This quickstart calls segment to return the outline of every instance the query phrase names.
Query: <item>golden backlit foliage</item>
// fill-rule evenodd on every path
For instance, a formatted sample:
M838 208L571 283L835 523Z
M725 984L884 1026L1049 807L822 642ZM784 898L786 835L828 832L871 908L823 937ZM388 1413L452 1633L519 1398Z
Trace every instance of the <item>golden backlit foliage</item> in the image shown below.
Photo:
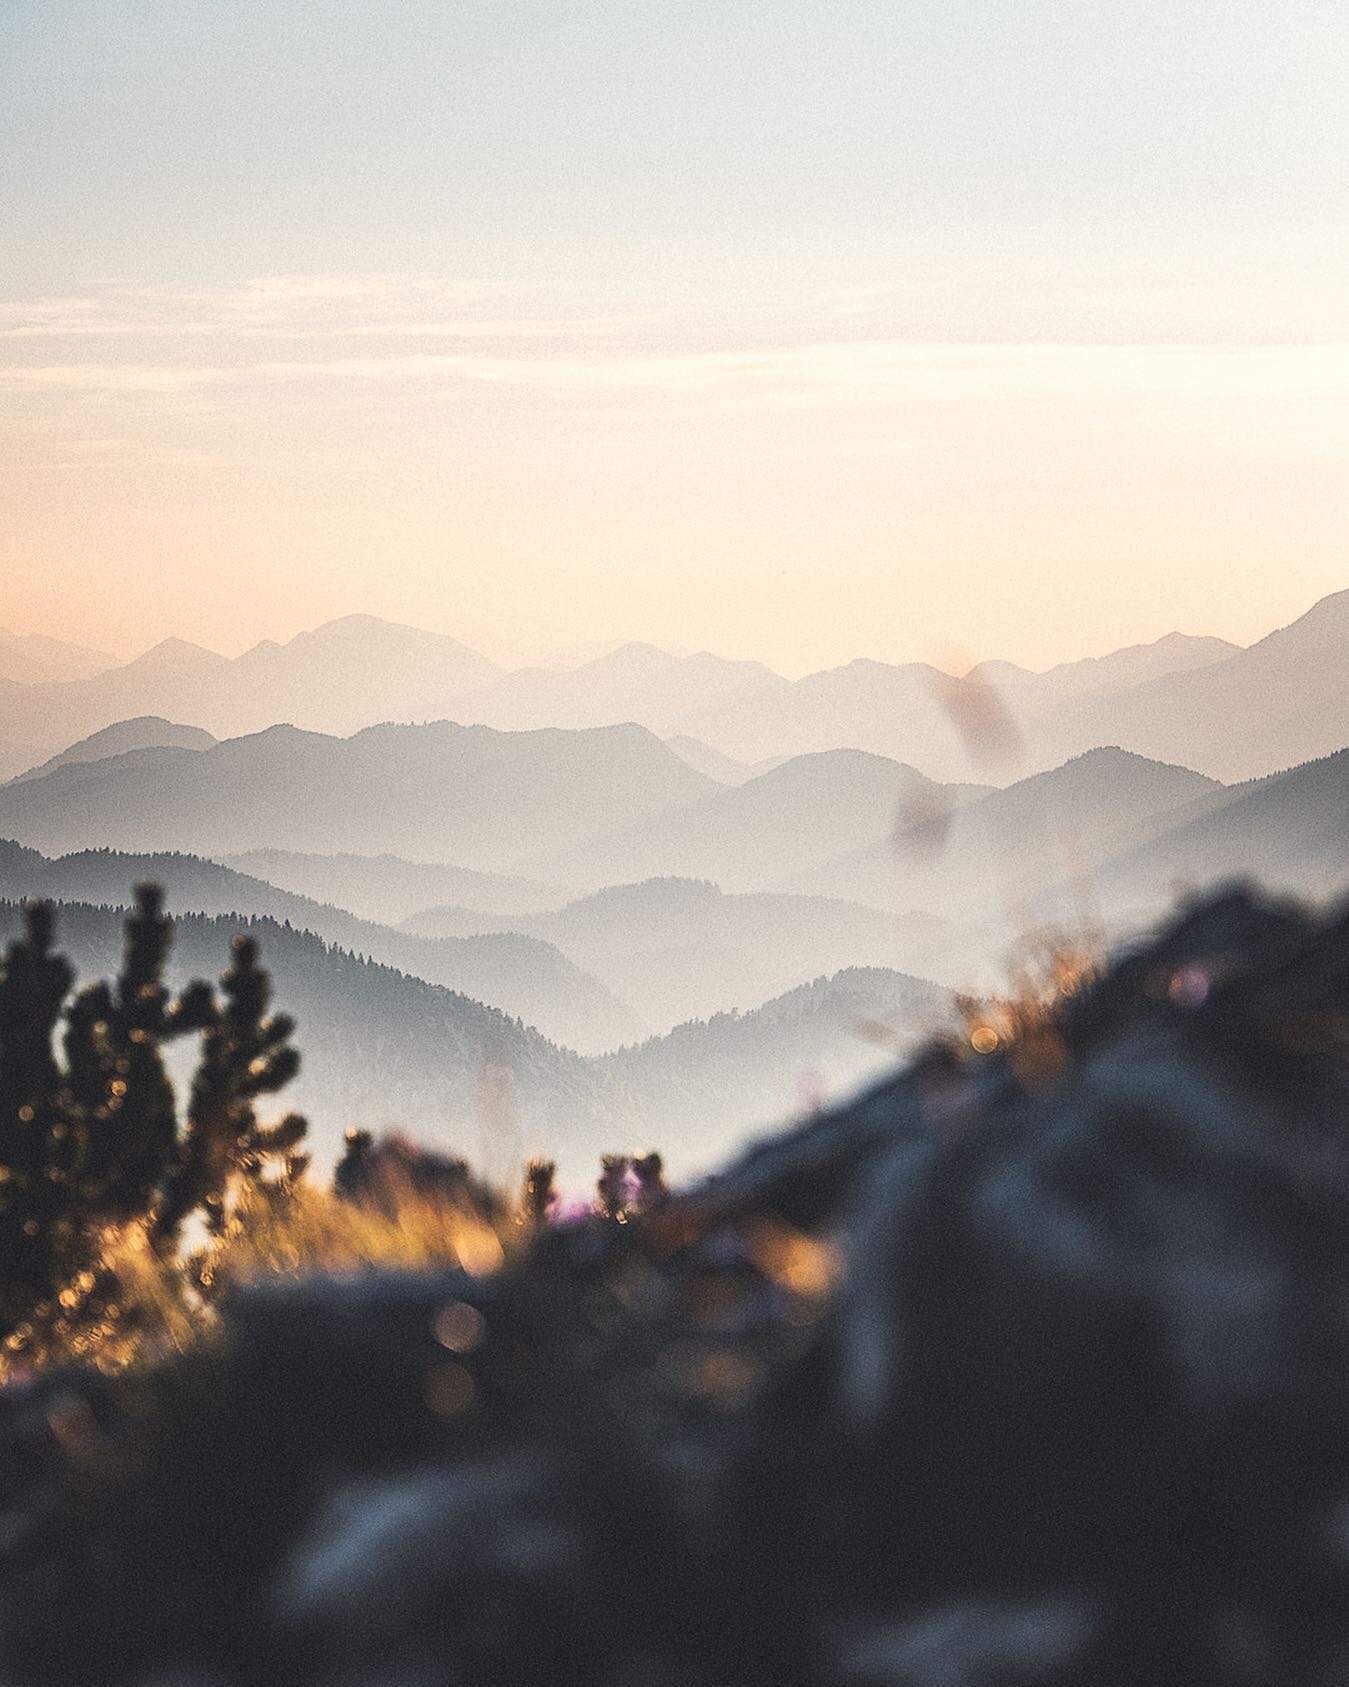
M211 1337L233 1293L255 1284L383 1270L452 1269L482 1279L522 1264L540 1236L556 1222L594 1226L650 1225L649 1242L605 1275L608 1288L623 1304L650 1275L649 1257L661 1257L698 1239L702 1227L662 1192L655 1198L651 1168L660 1157L605 1156L593 1201L574 1203L570 1217L542 1219L537 1202L541 1167L530 1163L516 1201L476 1183L458 1193L429 1192L413 1170L401 1177L397 1154L382 1161L374 1194L359 1198L308 1181L239 1179L224 1227L167 1256L146 1219L105 1230L96 1260L49 1302L42 1303L0 1346L0 1386L52 1365L86 1363L109 1375L159 1363ZM843 1261L832 1243L761 1214L735 1227L737 1265L722 1272L704 1267L686 1285L693 1324L714 1326L766 1287L787 1297L787 1325L806 1329L840 1285ZM483 1317L468 1301L452 1300L439 1311L432 1330L447 1355L471 1355L483 1337ZM633 1162L646 1170L620 1192L615 1185L615 1168ZM697 1382L697 1391L719 1394L730 1376L710 1373ZM450 1390L458 1373L445 1364L437 1388Z
M1081 992L1099 976L1104 961L1104 941L1099 931L1085 926L1077 931L1047 927L1026 934L1009 961L1007 986L1003 993L985 997L958 995L955 1002L965 1044L977 1056L989 1056L1001 1050L1006 1051L1019 1078L1030 1087L1052 1080L1062 1069L1067 1057L1054 1021L1063 1001Z
M218 1304L234 1289L262 1279L362 1271L368 1268L460 1268L475 1276L491 1275L527 1244L528 1230L520 1215L492 1216L409 1189L400 1192L391 1210L360 1205L301 1180L291 1188L248 1182L240 1188L224 1230L180 1258L165 1257L144 1220L105 1231L96 1261L11 1333L0 1350L0 1385L42 1367L71 1360L88 1362L110 1374L187 1349L215 1325Z

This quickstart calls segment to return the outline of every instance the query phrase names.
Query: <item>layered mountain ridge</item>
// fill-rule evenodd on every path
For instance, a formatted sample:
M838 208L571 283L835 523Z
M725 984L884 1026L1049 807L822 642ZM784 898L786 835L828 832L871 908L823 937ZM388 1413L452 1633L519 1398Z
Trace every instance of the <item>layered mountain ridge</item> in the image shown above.
M1349 683L1346 679L1349 591L1324 598L1296 620L1244 651L1219 639L1176 634L1037 673L998 659L981 662L960 682L922 662L894 664L865 658L791 680L754 661L731 661L706 652L677 657L650 644L625 644L581 664L504 670L454 638L365 616L346 616L280 643L266 640L233 659L179 639L166 639L128 664L77 653L58 671L31 664L10 684L0 635L0 738L9 765L26 753L28 768L119 722L153 714L228 738L247 735L281 722L339 737L385 722L453 721L513 731L640 724L677 744L695 765L730 784L737 764L758 768L774 758L845 748L881 754L946 783L986 775L960 699L976 692L993 692L1019 738L1019 764L1008 757L1007 778L1053 766L1079 751L1110 743L1228 780L1252 777L1338 749L1349 735Z

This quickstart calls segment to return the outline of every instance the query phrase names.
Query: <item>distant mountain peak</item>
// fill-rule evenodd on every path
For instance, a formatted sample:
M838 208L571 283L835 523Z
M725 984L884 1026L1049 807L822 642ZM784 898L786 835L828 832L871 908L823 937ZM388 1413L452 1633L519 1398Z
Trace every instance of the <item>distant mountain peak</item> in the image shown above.
M82 766L145 750L183 749L199 751L212 747L216 742L212 735L199 728L180 724L157 715L141 715L114 723L72 744L58 754L18 775L14 783L40 778L64 766Z
M583 666L592 671L644 671L655 668L666 669L679 666L683 659L652 643L641 641L630 641L616 647Z
M1124 748L1115 743L1091 748L1070 757L1056 767L1029 775L1017 783L1023 786L1037 784L1065 784L1084 779L1099 780L1103 775L1112 778L1128 775L1141 775L1154 780L1166 779L1193 785L1196 790L1205 787L1217 790L1220 782L1178 763L1166 761Z
M854 767L877 770L890 769L920 778L926 778L910 766L880 753L848 746L803 752L778 762L758 776L764 779L788 775L794 769Z
M282 645L267 641L253 648L300 652L308 649L370 647L386 650L392 647L415 648L426 652L436 651L469 663L485 678L500 671L496 664L466 644L450 635L364 613L352 613L323 622L313 628L299 631Z
M39 633L19 633L7 627L0 626L0 645L24 646L36 650L48 650L76 654L112 664L116 659L106 652Z
M1228 641L1212 635L1198 635L1188 634L1178 631L1172 631L1156 639L1132 648L1142 648L1162 651L1197 646L1220 647L1229 652L1235 652L1240 647Z
M722 899L725 892L713 881L688 876L667 874L655 876L643 880L607 886L569 905L572 909L580 907L592 908L645 905L654 901L704 904Z
M130 670L180 672L206 668L221 669L229 666L230 659L204 646L171 635L159 641L118 672Z
M401 631L422 631L410 624L394 622L368 613L354 612L331 618L305 633L295 635L301 637L342 630L355 630L378 627L395 627Z
M1037 677L1033 670L1008 660L995 658L979 662L967 671L963 677L967 680L972 680L997 683L1015 683Z
M158 641L146 651L141 659L153 656L171 656L181 654L199 655L203 654L215 656L219 654L206 647L177 636L168 636Z
M1069 767L1081 764L1105 765L1112 764L1143 764L1151 759L1136 752L1125 749L1115 743L1093 747L1067 759L1061 766Z
M301 728L290 722L279 722L251 733L242 733L220 739L213 747L214 751L225 757L233 758L251 756L260 745L268 750L286 749L302 745L316 746L320 745L337 746L346 742L340 735L323 733Z
M81 742L88 743L130 729L163 729L176 731L197 733L204 738L212 736L201 729L186 727L163 716L152 714L144 714L128 718L101 730Z
M302 629L285 642L287 646L360 636L395 634L430 640L446 637L429 630L363 613L352 613L325 621L310 629Z
M1110 652L1099 658L1082 658L1082 663L1096 662L1106 663L1146 653L1199 652L1220 655L1233 653L1241 647L1215 636L1187 634L1176 629L1152 640L1142 640ZM1060 667L1076 666L1080 663L1063 663Z
M592 669L626 666L672 668L709 668L739 670L769 671L757 660L725 657L707 649L684 652L673 652L650 641L632 640L615 646L584 665Z

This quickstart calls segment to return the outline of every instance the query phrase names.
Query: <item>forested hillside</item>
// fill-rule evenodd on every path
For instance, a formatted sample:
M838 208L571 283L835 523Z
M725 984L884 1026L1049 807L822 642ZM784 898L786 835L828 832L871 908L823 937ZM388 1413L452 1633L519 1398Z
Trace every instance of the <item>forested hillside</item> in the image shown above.
M511 930L455 937L421 937L354 917L343 909L277 889L269 883L195 856L172 853L129 854L111 850L81 851L52 860L0 840L0 894L16 901L32 895L118 907L129 906L132 886L146 880L162 885L175 911L261 917L311 932L327 942L493 1005L540 1028L551 1039L587 1052L599 1052L638 1033L644 1025L613 993L542 938Z

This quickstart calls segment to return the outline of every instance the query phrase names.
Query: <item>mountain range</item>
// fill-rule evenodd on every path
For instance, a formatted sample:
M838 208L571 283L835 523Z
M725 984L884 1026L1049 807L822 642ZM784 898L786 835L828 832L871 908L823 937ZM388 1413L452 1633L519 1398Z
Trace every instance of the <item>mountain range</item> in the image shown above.
M1018 930L1048 919L1151 917L1177 885L1213 873L1259 872L1303 891L1330 887L1349 867L1341 762L1227 787L1193 770L1106 745L1004 786L940 785L890 759L845 750L793 758L734 787L698 774L652 734L637 726L515 733L442 725L371 728L346 740L281 728L204 748L152 748L74 763L0 787L0 833L53 855L98 847L211 855L253 872L201 909L272 914L456 988L471 989L584 1049L611 1045L614 1037L754 1001L842 965L885 965L959 984L983 976ZM528 940L549 945L616 1001L558 1008L586 997L538 953L539 993L523 990ZM468 940L513 934L520 944L514 972L466 974ZM405 945L430 933L460 946L450 973L446 953L415 957ZM258 887L265 871L280 882L266 896ZM302 908L278 900L283 893L311 898ZM360 931L355 905L379 931Z
M1037 673L1010 662L993 660L978 664L970 672L974 678L997 686L1003 694L1034 714L1051 713L1058 704L1071 698L1106 694L1166 676L1208 668L1238 653L1241 647L1216 637L1198 637L1172 633L1149 643L1124 647L1106 656L1063 663Z
M223 865L316 901L336 905L365 919L388 925L399 925L430 906L453 906L468 914L516 915L549 912L571 899L570 890L509 874L482 872L438 862L413 861L388 853L378 855L305 853L291 850L259 849L223 858Z
M896 915L807 895L725 895L713 885L677 879L611 888L548 913L485 914L457 908L428 910L396 930L200 857L172 853L132 854L102 849L49 858L14 842L0 842L0 899L40 895L56 901L126 908L136 882L158 882L174 909L214 917L265 918L503 1010L563 1046L596 1054L688 1020L730 1010L745 1011L802 982L848 965L878 965L940 975L954 948L952 928L927 914Z
M1206 776L1106 746L1076 756L1056 768L983 793L957 808L892 830L872 842L791 877L789 888L817 895L842 896L889 908L923 908L949 917L991 901L1006 906L1033 905L1045 893L1092 872L1129 839L1140 840L1152 823L1223 787Z
M890 914L842 900L805 895L754 893L728 894L712 883L682 878L665 878L612 886L546 914L497 918L489 929L522 931L555 947L603 982L650 1026L663 1030L682 1020L750 1008L806 980L853 965L879 966L943 978L955 960L960 936L951 925L926 913ZM428 910L408 922L408 930L439 936L484 929L485 916L454 908Z
M856 844L856 840L888 833L903 815L958 807L982 795L987 787L963 784L940 787L912 767L872 753L843 749L794 756L733 786L718 785L677 806L672 806L558 852L541 853L529 861L530 870L550 879L601 886L661 875L708 879L729 890L762 889Z
M196 751L177 747L140 750L93 763L60 765L44 776L0 786L0 833L51 852L96 847L184 850L216 857L262 848L318 853L394 853L493 871L509 870L547 851L559 851L720 787L688 766L647 729L634 725L573 731L507 732L444 723L371 727L344 739L282 725Z
M1349 743L1349 590L1324 598L1296 621L1222 661L1195 670L1168 673L1112 695L1085 700L1072 712L1045 722L1034 734L1038 757L1052 761L1064 754L1105 742L1116 743L1144 755L1175 762L1228 782L1248 779L1328 755Z
M445 718L454 699L484 686L502 670L455 639L365 616L350 616L299 634L282 645L268 639L233 660L181 639L166 639L131 662L85 676L27 685L0 698L0 739L41 751L34 762L116 722L148 714L187 722L222 737L246 735L282 722L343 735L391 719L410 721Z
M997 660L982 662L959 682L925 663L891 664L866 658L791 680L755 662L730 661L705 652L676 657L651 645L627 644L575 667L537 667L507 672L451 637L353 615L279 643L264 641L235 659L171 638L129 663L106 666L96 652L71 655L60 673L32 658L6 660L0 639L0 744L6 770L17 773L118 722L150 714L196 726L218 737L240 737L282 723L341 737L384 722L446 720L513 730L613 726L633 721L676 743L676 753L719 782L736 783L739 765L761 772L774 759L840 748L867 751L910 765L935 780L1006 779L1051 767L1079 752L1109 743L1229 781L1259 776L1341 748L1349 734L1349 591L1326 597L1297 620L1243 651L1218 639L1177 634L1038 673ZM991 698L1009 728L994 746L972 707Z
M864 660L801 679L788 690L754 680L685 719L681 729L720 752L744 761L845 745L892 756L937 779L992 777L999 781L1053 766L1082 751L1112 744L1226 780L1252 777L1325 753L1349 740L1349 591L1325 598L1297 621L1244 651L1217 640L1173 637L1035 675L1003 663L983 663L958 682L922 664L892 665ZM987 728L991 710L1004 730L996 738Z
M19 634L0 627L0 680L26 685L88 678L117 666L116 658L106 653L40 634Z
M787 683L760 662L732 661L704 652L677 657L649 643L628 643L574 668L548 667L526 668L503 676L455 701L455 716L466 721L515 731L548 726L582 728L637 719L662 736L672 734L691 712L711 705L745 685Z
M495 1007L538 1029L558 1044L596 1053L655 1028L653 1022L639 1017L602 984L541 937L509 929L450 936L421 936L358 918L340 908L310 900L200 857L164 852L136 855L109 850L82 851L51 859L11 842L0 841L0 897L15 901L31 896L117 908L130 904L132 887L143 880L160 884L174 909L216 917L266 918Z
M1228 785L1114 748L1086 752L1048 773L1033 775L958 811L949 825L921 827L837 858L790 880L791 890L899 909L919 906L962 924L945 969L967 965L973 980L981 949L985 961L1038 925L1101 925L1108 935L1126 935L1158 917L1178 895L1222 880L1255 878L1271 888L1324 899L1342 893L1349 884L1349 749L1264 778Z
M1140 909L1153 909L1180 890L1194 890L1221 878L1252 877L1275 889L1318 897L1342 895L1349 884L1349 748L1265 778L1220 788L1170 813L1154 835L1119 840L1115 853L1096 870L1096 895L1118 924L1124 924Z

